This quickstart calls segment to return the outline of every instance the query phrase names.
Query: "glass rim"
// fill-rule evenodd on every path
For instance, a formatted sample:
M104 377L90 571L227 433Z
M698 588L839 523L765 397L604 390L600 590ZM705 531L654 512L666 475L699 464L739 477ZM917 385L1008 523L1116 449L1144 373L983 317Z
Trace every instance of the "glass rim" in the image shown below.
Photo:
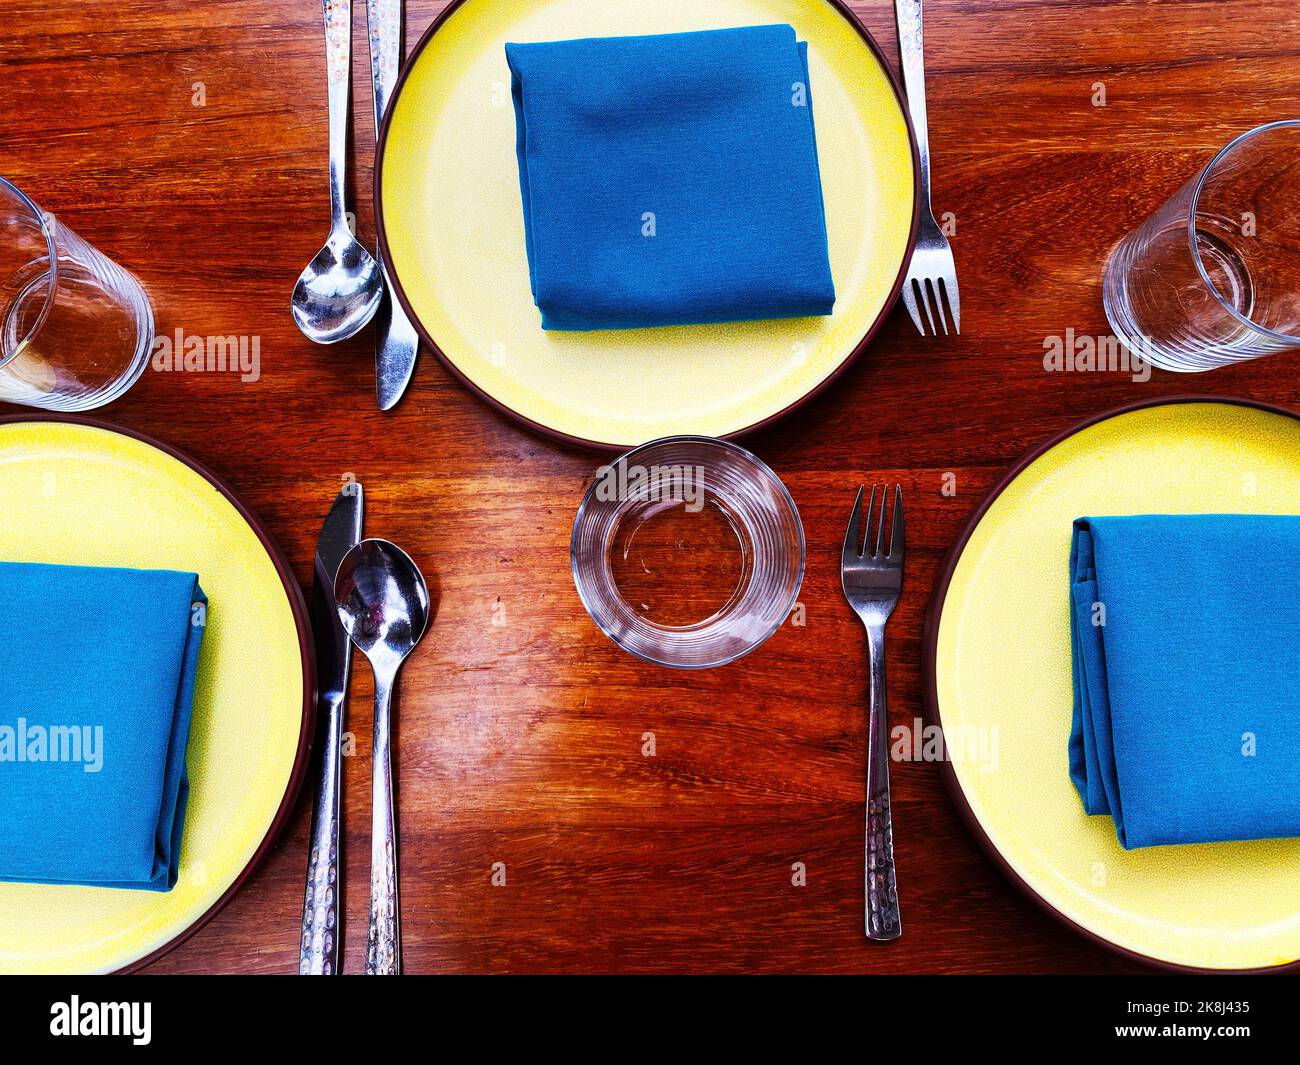
M731 452L752 466L768 481L776 487L778 497L794 516L798 534L798 567L789 600L779 618L763 635L731 654L700 663L679 663L653 657L626 643L606 623L588 597L578 565L579 534L583 518L596 497L599 477L588 487L577 510L570 539L570 556L571 570L576 589L585 610L600 631L621 649L637 658L652 664L685 671L694 671L717 668L733 663L756 650L778 632L798 601L807 567L807 540L797 505L784 482L766 462L749 450L729 440L697 434L678 434L647 441L611 459L605 467L612 467L624 463L649 450L668 444L698 444Z
M32 199L10 180L0 174L0 187L14 194L21 204L25 205L39 225L46 242L47 252L49 281L41 310L23 338L16 343L13 352L6 354L0 349L0 366L4 366L24 352L47 319L54 300L58 279L58 259L52 230L46 214Z
M1190 252L1198 273L1206 287L1212 294L1219 305L1233 318L1243 325L1270 338L1292 346L1300 339L1300 334L1283 333L1255 321L1234 308L1223 296L1210 278L1198 246L1196 225L1201 194L1214 169L1230 152L1254 137L1284 128L1300 128L1300 119L1283 119L1263 124L1243 132L1235 137L1215 154L1198 176L1192 191L1187 220L1187 235Z

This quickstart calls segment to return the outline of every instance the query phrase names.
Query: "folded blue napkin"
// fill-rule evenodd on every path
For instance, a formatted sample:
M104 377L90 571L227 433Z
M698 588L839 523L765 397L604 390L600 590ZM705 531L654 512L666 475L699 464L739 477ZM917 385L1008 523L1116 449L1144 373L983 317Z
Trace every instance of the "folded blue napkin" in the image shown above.
M1088 814L1111 814L1123 847L1300 836L1300 517L1237 515L1085 517L1075 521L1071 560L1072 632L1075 700L1069 755L1071 777Z
M175 886L188 788L185 762L196 673L207 603L194 573L0 563L0 624L5 650L0 692L0 880L165 890Z
M517 149L532 292L547 330L597 330L829 315L835 304L805 45L788 24L680 34L506 45L516 111Z

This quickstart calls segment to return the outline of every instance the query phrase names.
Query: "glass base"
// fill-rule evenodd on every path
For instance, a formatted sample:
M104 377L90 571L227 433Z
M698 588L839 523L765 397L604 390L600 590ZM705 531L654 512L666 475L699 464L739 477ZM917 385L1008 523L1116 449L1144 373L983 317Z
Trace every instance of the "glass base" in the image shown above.
M93 361L78 369L77 364L62 366L38 352L42 344L67 351L74 343L66 337L47 337L39 332L35 341L18 342L17 338L28 335L28 314L32 307L46 299L46 280L38 277L12 305L0 330L0 338L15 341L7 346L8 357L0 363L0 400L53 411L78 412L99 408L123 396L140 378L150 364L154 335L154 319L150 303L141 285L132 275L108 262L112 276L107 279L119 301L112 312L116 320L113 324L127 343L134 337L134 349L122 363L121 371L95 381Z
M1152 365L1168 371L1183 373L1204 372L1224 363L1203 361L1188 362L1179 351L1160 346L1158 342L1145 333L1133 308L1127 287L1134 270L1133 251L1135 246L1134 235L1130 234L1118 243L1111 252L1104 270L1102 292L1103 307L1112 332L1130 351Z

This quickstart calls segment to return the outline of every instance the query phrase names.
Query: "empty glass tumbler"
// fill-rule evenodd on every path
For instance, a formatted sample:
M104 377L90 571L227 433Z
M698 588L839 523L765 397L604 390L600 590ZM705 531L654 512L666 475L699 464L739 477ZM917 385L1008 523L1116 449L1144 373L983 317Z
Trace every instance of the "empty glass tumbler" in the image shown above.
M804 574L806 540L795 503L776 474L753 454L731 443L703 437L683 436L648 442L602 468L586 495L575 520L571 542L571 559L575 584L585 608L601 630L623 649L648 661L680 669L701 669L724 665L753 651L780 628L792 611Z
M1300 346L1300 119L1270 123L1240 135L1223 149L1148 220L1116 246L1107 265L1103 285L1104 310L1117 337L1157 366L1176 371L1202 371Z
M149 363L154 319L144 290L136 279L34 203L7 179L0 181L0 400L58 411L79 411L110 403L135 383Z

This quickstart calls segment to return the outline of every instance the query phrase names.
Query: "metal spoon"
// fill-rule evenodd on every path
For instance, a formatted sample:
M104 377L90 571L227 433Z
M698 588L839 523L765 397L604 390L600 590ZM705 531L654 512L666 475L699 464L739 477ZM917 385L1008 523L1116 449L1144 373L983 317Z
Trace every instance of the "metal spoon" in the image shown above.
M343 341L359 332L375 314L384 291L383 275L375 259L359 244L348 225L345 207L346 147L350 100L351 0L323 0L327 63L329 114L329 171L332 223L329 239L299 277L290 303L296 325L307 338L322 345Z
M375 705L372 762L372 842L370 907L366 968L367 975L398 975L401 971L400 926L397 867L397 835L393 808L390 742L390 714L392 693L401 665L423 635L429 616L428 588L417 566L400 548L384 540L366 539L350 549L341 562L334 582L335 600L344 630L370 661L374 675Z

